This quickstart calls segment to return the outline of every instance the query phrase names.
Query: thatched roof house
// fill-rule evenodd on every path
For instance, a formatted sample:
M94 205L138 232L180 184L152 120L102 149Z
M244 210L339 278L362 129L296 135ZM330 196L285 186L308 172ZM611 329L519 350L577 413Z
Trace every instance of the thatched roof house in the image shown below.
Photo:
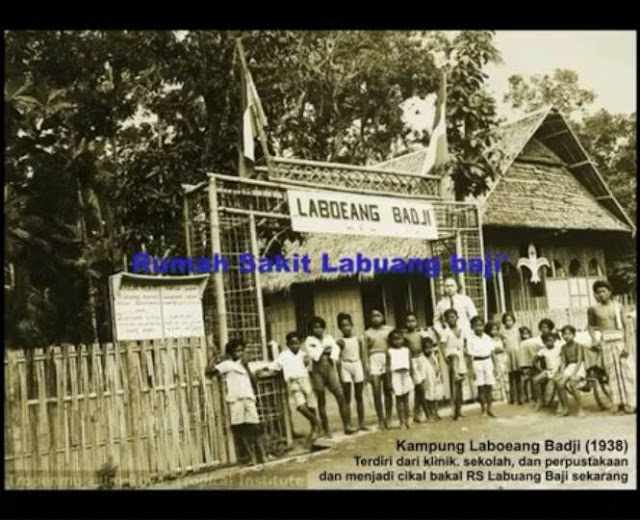
M605 274L608 260L618 252L622 244L630 242L636 228L613 195L563 116L553 108L545 108L513 122L502 125L498 130L499 161L495 164L496 178L487 194L478 200L481 208L485 251L504 252L510 257L501 276L489 279L487 290L489 312L582 307L591 303L590 285L592 280ZM409 307L417 308L423 323L429 322L434 298L433 286L421 279L403 280L401 276L360 280L344 275L316 271L309 275L298 274L265 276L262 283L269 300L272 325L276 334L304 325L304 317L316 312L332 319L338 311L353 312L357 326L363 327L366 308L380 304L388 309L388 319L393 325ZM430 245L424 241L407 239L315 234L305 236L302 241L286 244L286 252L313 255L326 251L334 258L360 252L370 256L431 256ZM424 174L426 147L375 166L379 168L416 174ZM526 256L532 243L537 255L549 258L551 269L542 268L541 283L531 283L531 271L517 267L518 260ZM294 296L278 297L282 291L291 291Z

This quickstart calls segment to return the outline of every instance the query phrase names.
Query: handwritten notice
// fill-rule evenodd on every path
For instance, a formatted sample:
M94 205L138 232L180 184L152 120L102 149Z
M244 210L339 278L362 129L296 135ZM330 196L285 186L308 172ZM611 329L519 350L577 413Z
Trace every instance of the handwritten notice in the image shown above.
M198 337L204 335L204 325L202 303L202 293L208 276L180 277L159 277L135 275L122 273L112 277L111 284L113 308L113 314L115 322L115 335L117 340L143 340L164 338Z

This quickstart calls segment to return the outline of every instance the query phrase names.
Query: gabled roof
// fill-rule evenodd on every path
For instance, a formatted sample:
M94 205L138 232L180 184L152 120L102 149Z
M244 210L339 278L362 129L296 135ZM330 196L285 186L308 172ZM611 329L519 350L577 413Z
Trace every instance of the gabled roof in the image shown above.
M490 213L494 195L499 185L506 179L505 175L515 160L519 158L526 160L525 146L534 138L545 145L563 163L565 167L579 182L594 201L617 219L623 225L615 227L630 231L635 230L634 224L615 197L562 114L552 107L547 107L516 121L502 125L498 130L498 145L504 153L497 166L498 179L494 188L488 193L485 204L485 211ZM584 227L575 226L580 229L612 229L608 223L611 219L603 217L605 219L599 227L595 221L589 225L585 220ZM565 214L573 206L565 207ZM485 224L491 224L490 220L485 220Z
M572 173L568 170L566 165L551 149L535 138L528 141L523 150L514 160L492 190L485 203L483 215L483 226L518 227L545 229L562 229L616 231L629 231L628 227L597 202L594 198Z
M420 147L419 149L378 164L376 166L384 170L391 170L400 171L423 174L428 173L424 171L427 157L427 147Z
M576 221L576 229L599 229L606 230L617 229L635 231L635 225L614 196L564 117L554 107L546 107L512 122L505 123L496 129L497 139L495 148L500 151L494 165L497 175L496 181L484 198L483 208L485 215L483 225L505 225L503 219L496 220L491 217L494 212L491 206L499 203L503 210L505 205L493 200L494 195L501 183L505 182L505 176L518 157L522 156L527 144L535 138L553 153L558 162L562 162L566 171L571 173L577 180L582 190L580 198L589 197L603 210L599 213L604 222L600 227L594 221L581 227ZM421 149L398 157L379 165L413 173L422 173L427 148ZM519 216L513 214L509 222L512 226L535 227L535 222L523 211L520 216L526 218L512 218ZM583 199L574 210L584 209L586 203ZM612 216L618 221L614 227L611 223ZM573 207L564 207L565 213ZM556 226L561 227L563 222L558 221ZM593 210L596 216L594 205L589 203ZM578 184L571 183L576 189Z

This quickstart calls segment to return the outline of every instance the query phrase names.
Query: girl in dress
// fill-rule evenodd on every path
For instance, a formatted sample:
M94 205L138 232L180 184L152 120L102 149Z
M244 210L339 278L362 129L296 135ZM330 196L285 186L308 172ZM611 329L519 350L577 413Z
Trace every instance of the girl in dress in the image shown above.
M400 427L409 428L409 395L414 389L414 383L411 375L412 371L412 360L410 350L407 346L402 331L398 329L395 329L388 334L389 348L387 352L388 369L391 375L392 389L396 399L396 406Z
M508 401L509 395L508 361L500 331L499 325L491 321L486 324L484 331L492 340L494 344L494 353L496 377L496 383L493 390L494 394L494 398L498 397Z
M522 373L519 362L518 353L520 338L514 314L510 312L505 312L502 317L503 328L501 332L501 336L504 347L506 353L509 382L509 403L513 405L516 401L519 406L523 404L523 396Z
M518 328L519 336L519 344L517 352L518 362L521 373L523 396L524 403L529 403L532 398L533 400L533 388L532 379L533 375L532 370L532 364L533 354L529 348L522 344L533 337L530 329L524 325Z

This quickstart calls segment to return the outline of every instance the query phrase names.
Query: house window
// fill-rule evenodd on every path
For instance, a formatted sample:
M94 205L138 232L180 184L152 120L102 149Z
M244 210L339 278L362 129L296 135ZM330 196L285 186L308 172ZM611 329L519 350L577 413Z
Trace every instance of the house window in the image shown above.
M589 277L599 277L603 276L603 273L601 268L597 260L598 259L592 258L594 259L591 259L588 265L588 273Z
M569 278L570 307L575 308L581 308L588 307L590 303L589 296L589 284L587 278L581 277L576 277L574 278Z
M554 259L553 264L552 275L550 275L554 278L566 278L567 276L566 271L564 265L559 261Z
M291 287L291 293L294 304L296 328L299 334L305 337L311 334L310 322L313 317L315 312L314 303L313 291L310 284L293 284Z
M574 277L585 276L585 273L580 262L576 259L572 259L569 265L569 275L570 277Z

